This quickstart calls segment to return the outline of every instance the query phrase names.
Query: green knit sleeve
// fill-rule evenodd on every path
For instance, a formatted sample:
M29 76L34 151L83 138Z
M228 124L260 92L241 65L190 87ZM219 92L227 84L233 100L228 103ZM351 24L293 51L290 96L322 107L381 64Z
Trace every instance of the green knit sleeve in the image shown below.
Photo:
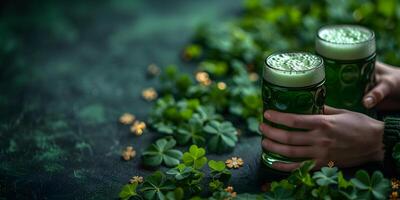
M384 129L383 142L385 146L385 150L387 155L391 154L393 148L396 144L396 143L400 142L400 118L392 117L386 117L384 120Z

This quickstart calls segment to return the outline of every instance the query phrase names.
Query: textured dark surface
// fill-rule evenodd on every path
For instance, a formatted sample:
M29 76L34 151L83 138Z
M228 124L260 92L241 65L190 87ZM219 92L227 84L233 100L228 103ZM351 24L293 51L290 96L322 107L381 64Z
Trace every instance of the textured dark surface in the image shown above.
M116 198L121 187L134 175L145 175L152 172L141 167L139 156L130 161L122 161L120 155L122 149L128 145L133 145L139 155L152 140L153 134L149 132L140 137L136 137L125 127L117 123L118 117L125 112L131 112L141 120L146 120L151 104L141 99L141 89L151 86L157 86L157 80L147 80L145 73L148 64L155 63L160 66L177 63L183 71L193 71L195 67L180 61L180 51L200 23L217 23L239 14L241 5L239 1L185 1L181 0L167 3L163 1L134 1L98 1L91 3L79 1L42 1L38 3L21 4L9 3L3 5L1 11L0 30L2 47L0 57L0 198L19 199L111 199ZM244 167L233 172L232 184L240 192L259 191L258 161L260 152L260 139L256 137L243 137L233 153L222 155L209 155L209 158L223 160L233 155L241 156L245 161ZM373 169L378 165L370 165L366 167ZM267 174L266 180L270 180L272 175Z

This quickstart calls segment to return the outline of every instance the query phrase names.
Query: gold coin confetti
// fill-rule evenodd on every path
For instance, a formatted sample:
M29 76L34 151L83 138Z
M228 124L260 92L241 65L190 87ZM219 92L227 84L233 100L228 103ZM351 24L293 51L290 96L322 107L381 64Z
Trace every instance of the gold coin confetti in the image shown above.
M329 169L330 168L334 167L334 161L329 161L328 164Z
M201 84L201 85L206 86L210 85L212 82L210 78L209 77L208 73L204 72L197 72L195 76L197 81Z
M227 186L229 187L225 188L225 191L229 193L230 193L231 197L234 198L237 196L237 193L235 192L233 187L231 186Z
M119 121L121 124L128 125L133 123L135 119L135 116L129 113L124 113L119 119Z
M249 79L254 82L258 80L259 78L258 74L253 72L249 74Z
M232 157L232 158L225 161L226 166L229 168L234 168L236 169L242 166L243 166L244 162L241 158L237 157Z
M129 181L130 184L137 183L139 184L144 182L142 181L144 180L142 176L133 176Z
M151 88L144 89L142 92L142 96L145 100L150 101L152 101L156 99L158 95L157 94L156 90L155 89L151 87Z
M223 90L225 90L227 86L226 85L224 82L218 82L217 85L218 89Z
M122 154L122 158L127 161L133 159L136 155L136 151L134 150L132 146L129 146L124 149L126 150L123 150Z
M392 191L389 198L391 200L398 200L399 198L398 199L399 196L397 191Z
M131 126L130 131L136 135L139 136L143 134L145 127L146 129L146 124L143 122L137 121Z

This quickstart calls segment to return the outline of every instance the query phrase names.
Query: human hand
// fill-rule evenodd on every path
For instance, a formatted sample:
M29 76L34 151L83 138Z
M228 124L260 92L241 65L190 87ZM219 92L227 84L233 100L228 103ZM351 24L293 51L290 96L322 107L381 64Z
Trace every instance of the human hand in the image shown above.
M375 106L380 110L400 110L400 69L380 62L376 62L376 70L375 76L377 85L363 97L363 103L366 108L371 108Z
M325 106L325 115L304 115L285 113L269 110L264 113L265 118L273 123L280 124L294 128L305 129L309 131L289 131L272 127L264 123L260 125L260 129L265 137L262 142L263 149L282 155L293 158L308 158L316 161L315 170L327 165L328 161L333 161L337 167L349 167L359 165L371 161L378 161L383 160L384 154L382 139L384 126L383 122L378 121L363 114ZM272 167L282 171L291 171L299 167L301 163L290 163L274 162Z

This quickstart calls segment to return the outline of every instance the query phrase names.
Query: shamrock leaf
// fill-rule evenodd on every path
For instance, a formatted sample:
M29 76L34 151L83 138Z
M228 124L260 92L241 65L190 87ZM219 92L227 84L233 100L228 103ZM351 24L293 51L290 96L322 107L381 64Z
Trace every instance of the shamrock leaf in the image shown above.
M338 174L338 187L341 188L345 188L345 189L352 186L352 183L351 182L346 180L343 176L343 173L340 171Z
M197 147L197 145L193 145L189 147L189 152L185 152L183 155L182 160L186 166L191 166L195 169L200 169L207 163L207 159L205 156L205 150L206 149Z
M327 167L323 167L320 172L315 172L312 178L317 181L316 182L316 183L321 186L327 186L331 184L337 184L337 180L338 176L337 171L338 171L337 167L331 168Z
M166 176L165 176L162 172L158 171L147 177L145 182L143 184L141 191L143 193L143 197L148 200L150 200L157 199L162 200L166 199L165 196L166 193L175 189L175 186L171 181L167 180Z
M225 163L223 161L219 161L211 160L208 162L208 166L214 171L221 172L225 169L226 169Z
M182 154L179 150L171 149L175 146L176 142L174 139L159 139L153 144L144 152L142 153L142 157L145 165L150 166L158 166L160 165L164 162L166 166L172 167L178 165L180 161L179 161L182 156Z
M297 183L301 182L300 183L310 187L314 185L313 178L312 180L311 176L309 172L312 170L315 165L315 162L313 161L304 161L301 166L292 173L288 179L292 182Z
M274 191L267 192L265 198L267 200L295 200L293 193L293 190L289 190L283 187L279 186L275 188Z
M260 133L259 128L260 123L259 120L256 119L258 118L252 117L248 118L247 121L248 129L253 132L259 134L257 135L261 135L261 131Z
M216 191L222 189L224 185L221 181L217 180L213 180L209 183L209 187L211 191Z
M261 194L255 194L245 193L241 193L243 194L239 194L233 199L238 200L262 200L264 199Z
M169 191L166 196L166 199L169 200L183 200L184 198L184 191L181 187L177 187L174 191Z
M380 199L385 199L387 196L390 189L390 184L388 180L384 178L382 173L378 171L374 172L371 178L365 170L361 170L356 172L356 177L351 179L351 182L358 190L357 194L364 199L373 199L371 198Z
M203 129L203 123L198 114L194 114L187 124L182 125L181 128L178 129L178 133L176 134L176 138L179 144L185 144L191 141L191 143L201 146L204 146L205 142L204 133L202 127Z
M135 196L137 196L136 190L138 183L134 183L132 184L128 184L124 185L122 189L119 194L119 198L122 200L127 200L132 197Z
M211 174L213 179L218 179L223 181L226 182L230 179L231 175L231 172L227 169L226 168L225 163L222 161L217 161L211 160L208 162L208 166L209 166L211 170Z
M224 152L233 148L238 140L237 135L237 131L233 126L231 123L226 121L221 123L217 121L212 121L208 123L204 129L204 131L210 134L211 136L210 141L209 139L208 145L209 149L213 152L218 152L216 153Z
M179 164L178 166L167 171L166 174L172 175L177 180L181 180L186 178L190 176L193 169L192 167L188 167L183 164Z
M158 132L168 134L168 135L173 134L173 133L176 128L173 124L165 124L165 122L161 122L153 124L153 126Z

